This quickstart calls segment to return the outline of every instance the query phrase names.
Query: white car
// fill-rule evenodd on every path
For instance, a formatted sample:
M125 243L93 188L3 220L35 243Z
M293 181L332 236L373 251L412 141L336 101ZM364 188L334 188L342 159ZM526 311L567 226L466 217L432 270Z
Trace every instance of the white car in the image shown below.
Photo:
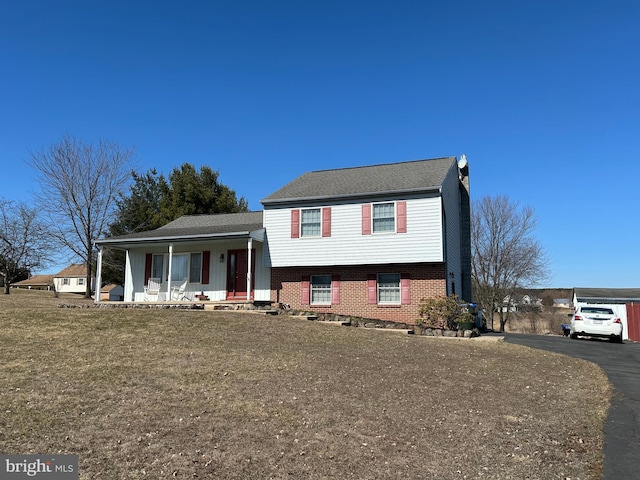
M623 326L620 318L615 314L611 308L591 306L582 306L576 311L571 320L570 329L570 337L575 340L579 336L602 337L608 338L613 342L622 343L623 339Z

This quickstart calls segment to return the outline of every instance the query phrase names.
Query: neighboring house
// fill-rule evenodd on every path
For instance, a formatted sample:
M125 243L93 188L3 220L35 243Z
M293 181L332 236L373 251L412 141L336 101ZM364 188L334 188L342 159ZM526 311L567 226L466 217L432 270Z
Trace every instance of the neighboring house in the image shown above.
M128 301L145 301L145 285L153 278L161 281L159 301L171 299L177 285L186 279L189 300L200 294L212 301L247 301L284 304L296 309L413 323L418 316L420 300L426 297L453 294L471 302L470 213L468 167L464 158L447 157L390 164L308 172L263 199L264 212L182 217L156 230L104 239L97 242L101 260L103 248L116 248L126 251L124 298Z
M526 294L519 296L514 296L512 300L511 296L506 296L503 301L502 312L525 312L538 311L542 310L543 305L542 303L542 299Z
M623 338L640 342L640 288L587 288L577 287L573 289L573 304L576 310L583 306L595 305L611 308L621 320L623 325Z
M86 266L82 264L72 264L54 275L53 279L56 291L59 293L75 293L84 294L86 291L86 279L87 273ZM92 279L91 289L93 290L93 286L95 285L95 279Z
M51 290L54 284L53 279L54 276L49 274L43 274L39 275L35 275L26 280L22 280L22 281L11 284L11 288L45 290Z
M554 299L553 300L553 308L570 308L571 306L571 300L567 298L556 298Z

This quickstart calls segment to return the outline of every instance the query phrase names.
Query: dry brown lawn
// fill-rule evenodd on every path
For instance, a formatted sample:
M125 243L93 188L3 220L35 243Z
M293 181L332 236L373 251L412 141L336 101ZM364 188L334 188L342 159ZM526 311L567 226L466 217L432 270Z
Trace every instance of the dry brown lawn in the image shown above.
M14 291L0 297L0 449L4 453L78 453L81 479L199 478L224 479L466 479L600 479L603 423L609 406L610 386L602 371L584 361L503 343L426 338L361 328L335 327L303 320L244 313L162 309L58 308L72 299L55 299L50 292ZM578 406L588 414L579 417L572 414Z

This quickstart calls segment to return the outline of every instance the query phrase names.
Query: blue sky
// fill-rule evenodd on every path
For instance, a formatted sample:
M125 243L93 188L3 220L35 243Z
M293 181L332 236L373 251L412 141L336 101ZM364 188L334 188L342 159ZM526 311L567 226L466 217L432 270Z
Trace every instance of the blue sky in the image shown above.
M639 287L640 257L635 249L640 227L634 219L639 204L640 66L640 2L611 0L471 1L195 1L76 0L68 1L0 0L0 163L0 198L27 201L38 187L24 161L30 152L57 141L65 132L90 142L102 138L135 148L139 171L155 168L165 174L185 162L220 170L220 180L248 200L251 210L261 210L260 199L306 171L466 154L469 161L472 199L498 194L534 208L540 220L536 234L552 261L548 287Z

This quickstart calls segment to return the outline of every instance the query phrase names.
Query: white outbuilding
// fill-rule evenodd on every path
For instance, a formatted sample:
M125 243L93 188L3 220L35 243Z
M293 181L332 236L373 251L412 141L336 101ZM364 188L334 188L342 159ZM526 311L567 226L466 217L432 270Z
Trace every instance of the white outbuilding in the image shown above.
M640 341L640 288L589 288L575 287L573 290L573 304L576 311L579 307L594 305L607 307L612 309L617 316L621 319L623 326L623 339L627 340Z

